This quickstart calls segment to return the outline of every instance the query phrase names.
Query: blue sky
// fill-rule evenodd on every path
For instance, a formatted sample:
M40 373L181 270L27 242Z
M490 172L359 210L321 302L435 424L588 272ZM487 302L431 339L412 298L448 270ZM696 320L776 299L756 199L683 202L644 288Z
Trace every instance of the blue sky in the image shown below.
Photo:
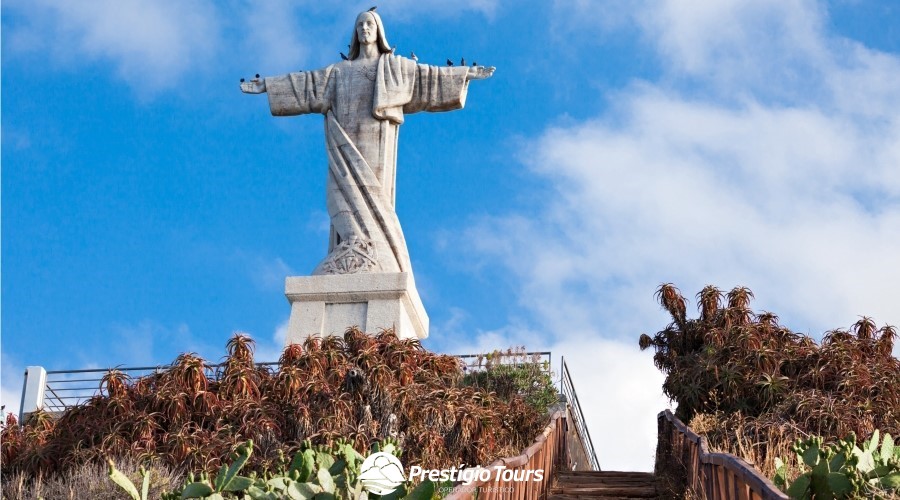
M472 83L464 111L409 116L400 133L397 207L432 328L427 348L457 354L520 345L568 356L604 469L650 469L657 412L665 404L649 354L637 351L637 336L664 328L667 319L652 299L656 286L671 280L691 298L704 284L749 286L757 294L756 308L774 311L789 328L818 336L829 328L847 327L865 313L881 323L900 324L900 114L900 7L889 1L734 0L722 1L567 0L505 3L495 0L428 2L398 0L379 4L390 44L433 65L461 58L498 67L493 79ZM309 273L326 252L325 157L321 117L272 118L263 97L240 94L238 78L317 68L337 61L349 38L353 20L369 3L198 1L188 2L11 0L2 9L2 403L16 408L25 365L59 369L165 363L188 349L215 361L233 331L247 331L259 341L259 358L275 359L289 309L283 294L284 276ZM633 429L633 433L603 433L602 425Z

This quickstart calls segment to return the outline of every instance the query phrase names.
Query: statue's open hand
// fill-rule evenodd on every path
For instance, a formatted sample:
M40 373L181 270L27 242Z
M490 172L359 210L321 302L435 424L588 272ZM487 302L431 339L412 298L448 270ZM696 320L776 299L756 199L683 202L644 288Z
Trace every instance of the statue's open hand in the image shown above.
M240 85L242 92L250 94L258 94L266 92L266 88L265 81L261 79L257 78L249 81L242 81Z
M492 66L487 67L483 66L471 66L468 72L467 79L471 80L474 79L484 79L488 78L492 76L496 68Z

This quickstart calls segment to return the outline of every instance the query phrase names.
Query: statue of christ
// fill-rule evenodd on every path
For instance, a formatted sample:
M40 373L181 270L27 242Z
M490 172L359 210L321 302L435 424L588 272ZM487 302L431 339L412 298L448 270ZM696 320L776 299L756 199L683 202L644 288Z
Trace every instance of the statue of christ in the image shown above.
M348 56L342 61L317 70L292 73L283 76L259 78L240 84L244 93L266 93L272 115L279 116L319 113L325 115L325 136L329 167L326 200L331 223L329 253L314 270L313 275L383 272L412 272L406 244L394 207L398 132L406 114L422 111L450 111L464 107L469 80L491 77L496 68L479 66L451 66L441 67L419 64L414 60L395 55L387 42L381 18L373 9L357 16Z

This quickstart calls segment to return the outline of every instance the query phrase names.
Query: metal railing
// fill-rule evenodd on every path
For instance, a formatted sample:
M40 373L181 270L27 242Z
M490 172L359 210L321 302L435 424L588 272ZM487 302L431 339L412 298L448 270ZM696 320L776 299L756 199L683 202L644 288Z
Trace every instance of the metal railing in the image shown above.
M71 407L82 404L100 393L102 377L111 370L117 370L134 379L162 372L169 369L171 365L153 366L44 371L39 367L30 367L25 373L22 402L18 421L22 422L25 413L29 413L40 407L49 412L61 412ZM466 372L478 371L486 369L494 364L511 365L527 363L540 363L544 373L551 373L551 352L530 352L522 353L502 351L495 354L472 354L454 355L459 359ZM217 369L224 367L224 363L206 365L207 376L213 377ZM31 390L30 396L34 401L26 401L26 396L29 392L29 372L33 382L42 386ZM257 366L277 367L279 362L257 362ZM39 374L34 368L40 369Z
M23 383L23 394L20 409L19 421L22 422L24 415L39 407L49 412L62 412L72 407L85 403L91 398L100 393L102 377L112 370L117 370L134 379L159 373L170 369L172 365L159 365L139 367L121 367L90 369L41 371L41 373L32 369L41 367L30 367L25 372L25 379ZM43 378L42 387L32 391L38 401L27 401L27 396L29 392L29 373L38 385ZM212 377L217 369L224 367L225 363L206 365L207 376ZM277 366L278 362L260 362L256 366Z
M600 466L586 423L577 394L575 390L564 356L561 361L560 388L560 392L566 398L566 402L570 405L572 420L590 464L591 470L600 471Z
M540 364L542 371L549 374L552 373L551 368L551 352L547 351L536 352L496 351L496 353L484 354L459 354L454 356L461 361L466 372L486 370L495 364L504 365L520 365L528 363Z
M656 460L656 477L664 476L674 481L672 485L675 494L688 493L707 500L725 500L737 498L751 500L789 500L787 496L749 463L737 456L725 453L709 453L706 438L698 435L689 428L668 409L658 414L658 444Z

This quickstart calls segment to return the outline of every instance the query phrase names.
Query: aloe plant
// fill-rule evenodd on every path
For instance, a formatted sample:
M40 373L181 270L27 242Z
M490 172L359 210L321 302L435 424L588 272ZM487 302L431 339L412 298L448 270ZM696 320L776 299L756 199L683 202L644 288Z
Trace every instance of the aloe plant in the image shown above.
M329 446L340 436L352 437L355 449L367 451L373 443L390 435L400 439L409 461L432 467L462 463L491 463L511 449L525 449L546 424L546 415L526 403L528 395L513 391L505 397L461 382L464 375L458 358L426 351L417 341L398 339L391 330L370 336L353 327L342 336L310 337L303 343L286 346L277 368L252 363L253 340L238 333L228 343L228 355L218 370L193 353L180 354L169 368L133 380L114 370L105 376L100 394L58 416L36 411L23 425L0 425L0 475L7 478L21 471L30 477L63 473L101 454L139 460L148 455L156 456L161 466L198 471L204 468L212 477L239 443L251 437L258 446L240 473L278 471L277 448L294 451L297 442L306 438ZM263 450L258 445L264 438L267 445ZM472 418L457 418L460 411Z
M856 437L853 433L834 444L824 444L824 439L816 436L795 443L793 448L799 462L810 468L788 484L786 469L782 460L776 459L777 472L773 481L793 499L828 499L877 498L888 492L900 490L900 446L896 446L892 437L888 433L881 440L880 433L877 429L868 440L857 446Z

